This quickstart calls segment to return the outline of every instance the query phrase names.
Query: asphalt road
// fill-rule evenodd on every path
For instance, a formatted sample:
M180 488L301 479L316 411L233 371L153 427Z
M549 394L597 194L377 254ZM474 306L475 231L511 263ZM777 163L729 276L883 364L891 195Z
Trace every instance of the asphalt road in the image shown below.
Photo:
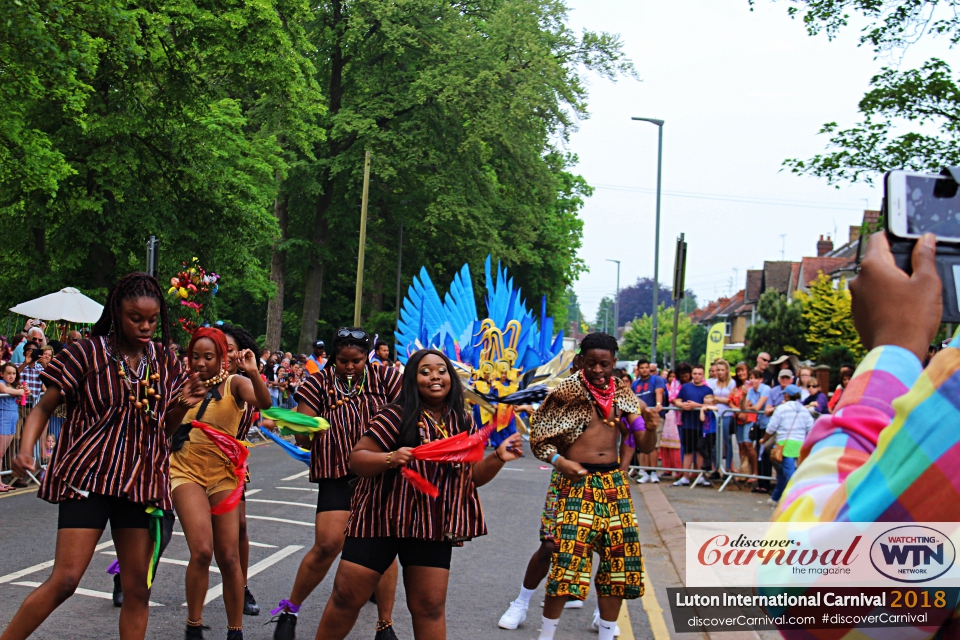
M550 474L528 452L527 457L507 465L493 482L479 490L490 533L454 551L447 605L448 636L451 640L487 638L527 640L538 636L541 594L534 596L528 621L515 631L499 630L497 620L517 595L527 560L538 545L539 516ZM274 445L263 445L251 450L252 483L249 487L247 507L252 546L250 587L263 609L259 617L245 617L245 637L252 640L272 638L269 609L289 593L297 566L312 540L316 498L303 464L290 459ZM49 576L56 531L57 508L36 498L35 491L0 497L0 628L9 620L31 588ZM108 529L76 595L58 609L32 637L46 639L116 638L118 613L109 599L113 579L104 572L115 556ZM664 588L681 584L638 493L634 490L651 596L630 602L621 617L621 639L665 637L663 622L672 629ZM189 556L184 538L176 535L166 552L151 595L152 606L147 638L180 638L185 622L183 571ZM561 640L596 637L590 626L596 598L592 593L583 609L565 611L557 636ZM300 638L313 638L337 565L304 605L300 615ZM212 627L207 638L223 638L226 634L226 617L218 591L219 576L212 572L204 622ZM395 623L399 640L412 640L413 636L402 583L398 590ZM363 611L350 639L373 639L376 609L370 604ZM655 636L651 623L660 630Z

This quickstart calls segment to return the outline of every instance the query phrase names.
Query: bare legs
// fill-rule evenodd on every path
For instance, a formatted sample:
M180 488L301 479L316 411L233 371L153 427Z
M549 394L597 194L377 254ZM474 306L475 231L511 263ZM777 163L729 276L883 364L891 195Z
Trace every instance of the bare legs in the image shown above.
M247 525L245 505L245 501L241 500L237 508L239 515L239 559L244 582L244 586L247 584L249 561L249 549L250 547L247 529Z
M313 546L306 554L300 564L289 601L300 606L324 578L333 562L342 550L345 538L344 533L349 516L349 511L325 511L316 514L315 541ZM398 570L395 562L383 575L380 584L376 586L375 592L377 597L378 617L382 620L392 620ZM367 598L374 592L373 586Z
M529 560L523 581L523 587L531 590L536 589L549 573L551 561L555 546L553 540L546 540L541 542L540 546L534 553Z
M102 534L103 529L59 529L57 539L53 572L47 580L28 595L13 618L0 636L0 640L23 640L30 636L54 610L74 593L94 553L95 548ZM152 552L152 543L147 529L117 529L112 532L119 559L123 567L122 579L125 596L120 616L119 633L121 640L143 640L147 624L149 591L146 586L146 575Z
M3 471L3 460L6 452L15 435L0 435L0 471ZM9 485L4 484L0 478L0 491L4 491L10 488Z
M362 608L376 587L387 575L348 561L341 560L336 575L332 594L324 610L316 636L316 640L343 640L352 629ZM445 601L449 574L449 570L432 567L411 566L404 569L404 582L407 593L408 608L412 617L415 640L446 640L445 615ZM392 566L396 568L396 560Z
M188 619L197 622L202 621L202 613L209 580L209 567L214 556L222 576L224 601L229 627L242 628L243 591L244 579L240 564L239 541L239 513L237 508L218 516L211 515L210 508L221 502L230 492L225 491L216 493L208 498L203 487L196 484L185 484L177 487L173 493L173 501L190 550L190 559L186 572L186 586Z

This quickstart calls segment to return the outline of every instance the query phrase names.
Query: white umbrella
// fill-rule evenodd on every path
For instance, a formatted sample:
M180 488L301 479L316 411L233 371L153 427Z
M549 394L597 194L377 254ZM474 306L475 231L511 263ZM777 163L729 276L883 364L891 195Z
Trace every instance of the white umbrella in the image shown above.
M103 306L72 287L67 287L57 292L52 293L33 300L22 303L10 309L10 311L27 317L53 321L62 320L75 323L92 324L98 322L103 310Z

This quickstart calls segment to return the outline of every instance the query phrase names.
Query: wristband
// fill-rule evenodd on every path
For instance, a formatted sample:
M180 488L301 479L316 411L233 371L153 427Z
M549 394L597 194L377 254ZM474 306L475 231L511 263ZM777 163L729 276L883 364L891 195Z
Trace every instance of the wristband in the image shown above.
M638 415L629 425L630 431L635 432L646 431L646 427L645 422L642 416Z
M555 453L550 459L550 463L552 466L556 466L556 461L561 457L559 453Z
M389 452L388 453L385 460L386 466L388 467L390 466L391 458L393 451Z

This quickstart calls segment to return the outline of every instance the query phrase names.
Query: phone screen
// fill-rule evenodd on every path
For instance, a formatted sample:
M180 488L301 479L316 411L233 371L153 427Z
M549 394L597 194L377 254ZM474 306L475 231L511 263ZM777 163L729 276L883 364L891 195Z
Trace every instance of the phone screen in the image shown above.
M907 232L910 236L919 236L925 233L933 233L939 238L960 239L960 192L952 180L938 179L932 176L913 175L907 174L905 195Z

